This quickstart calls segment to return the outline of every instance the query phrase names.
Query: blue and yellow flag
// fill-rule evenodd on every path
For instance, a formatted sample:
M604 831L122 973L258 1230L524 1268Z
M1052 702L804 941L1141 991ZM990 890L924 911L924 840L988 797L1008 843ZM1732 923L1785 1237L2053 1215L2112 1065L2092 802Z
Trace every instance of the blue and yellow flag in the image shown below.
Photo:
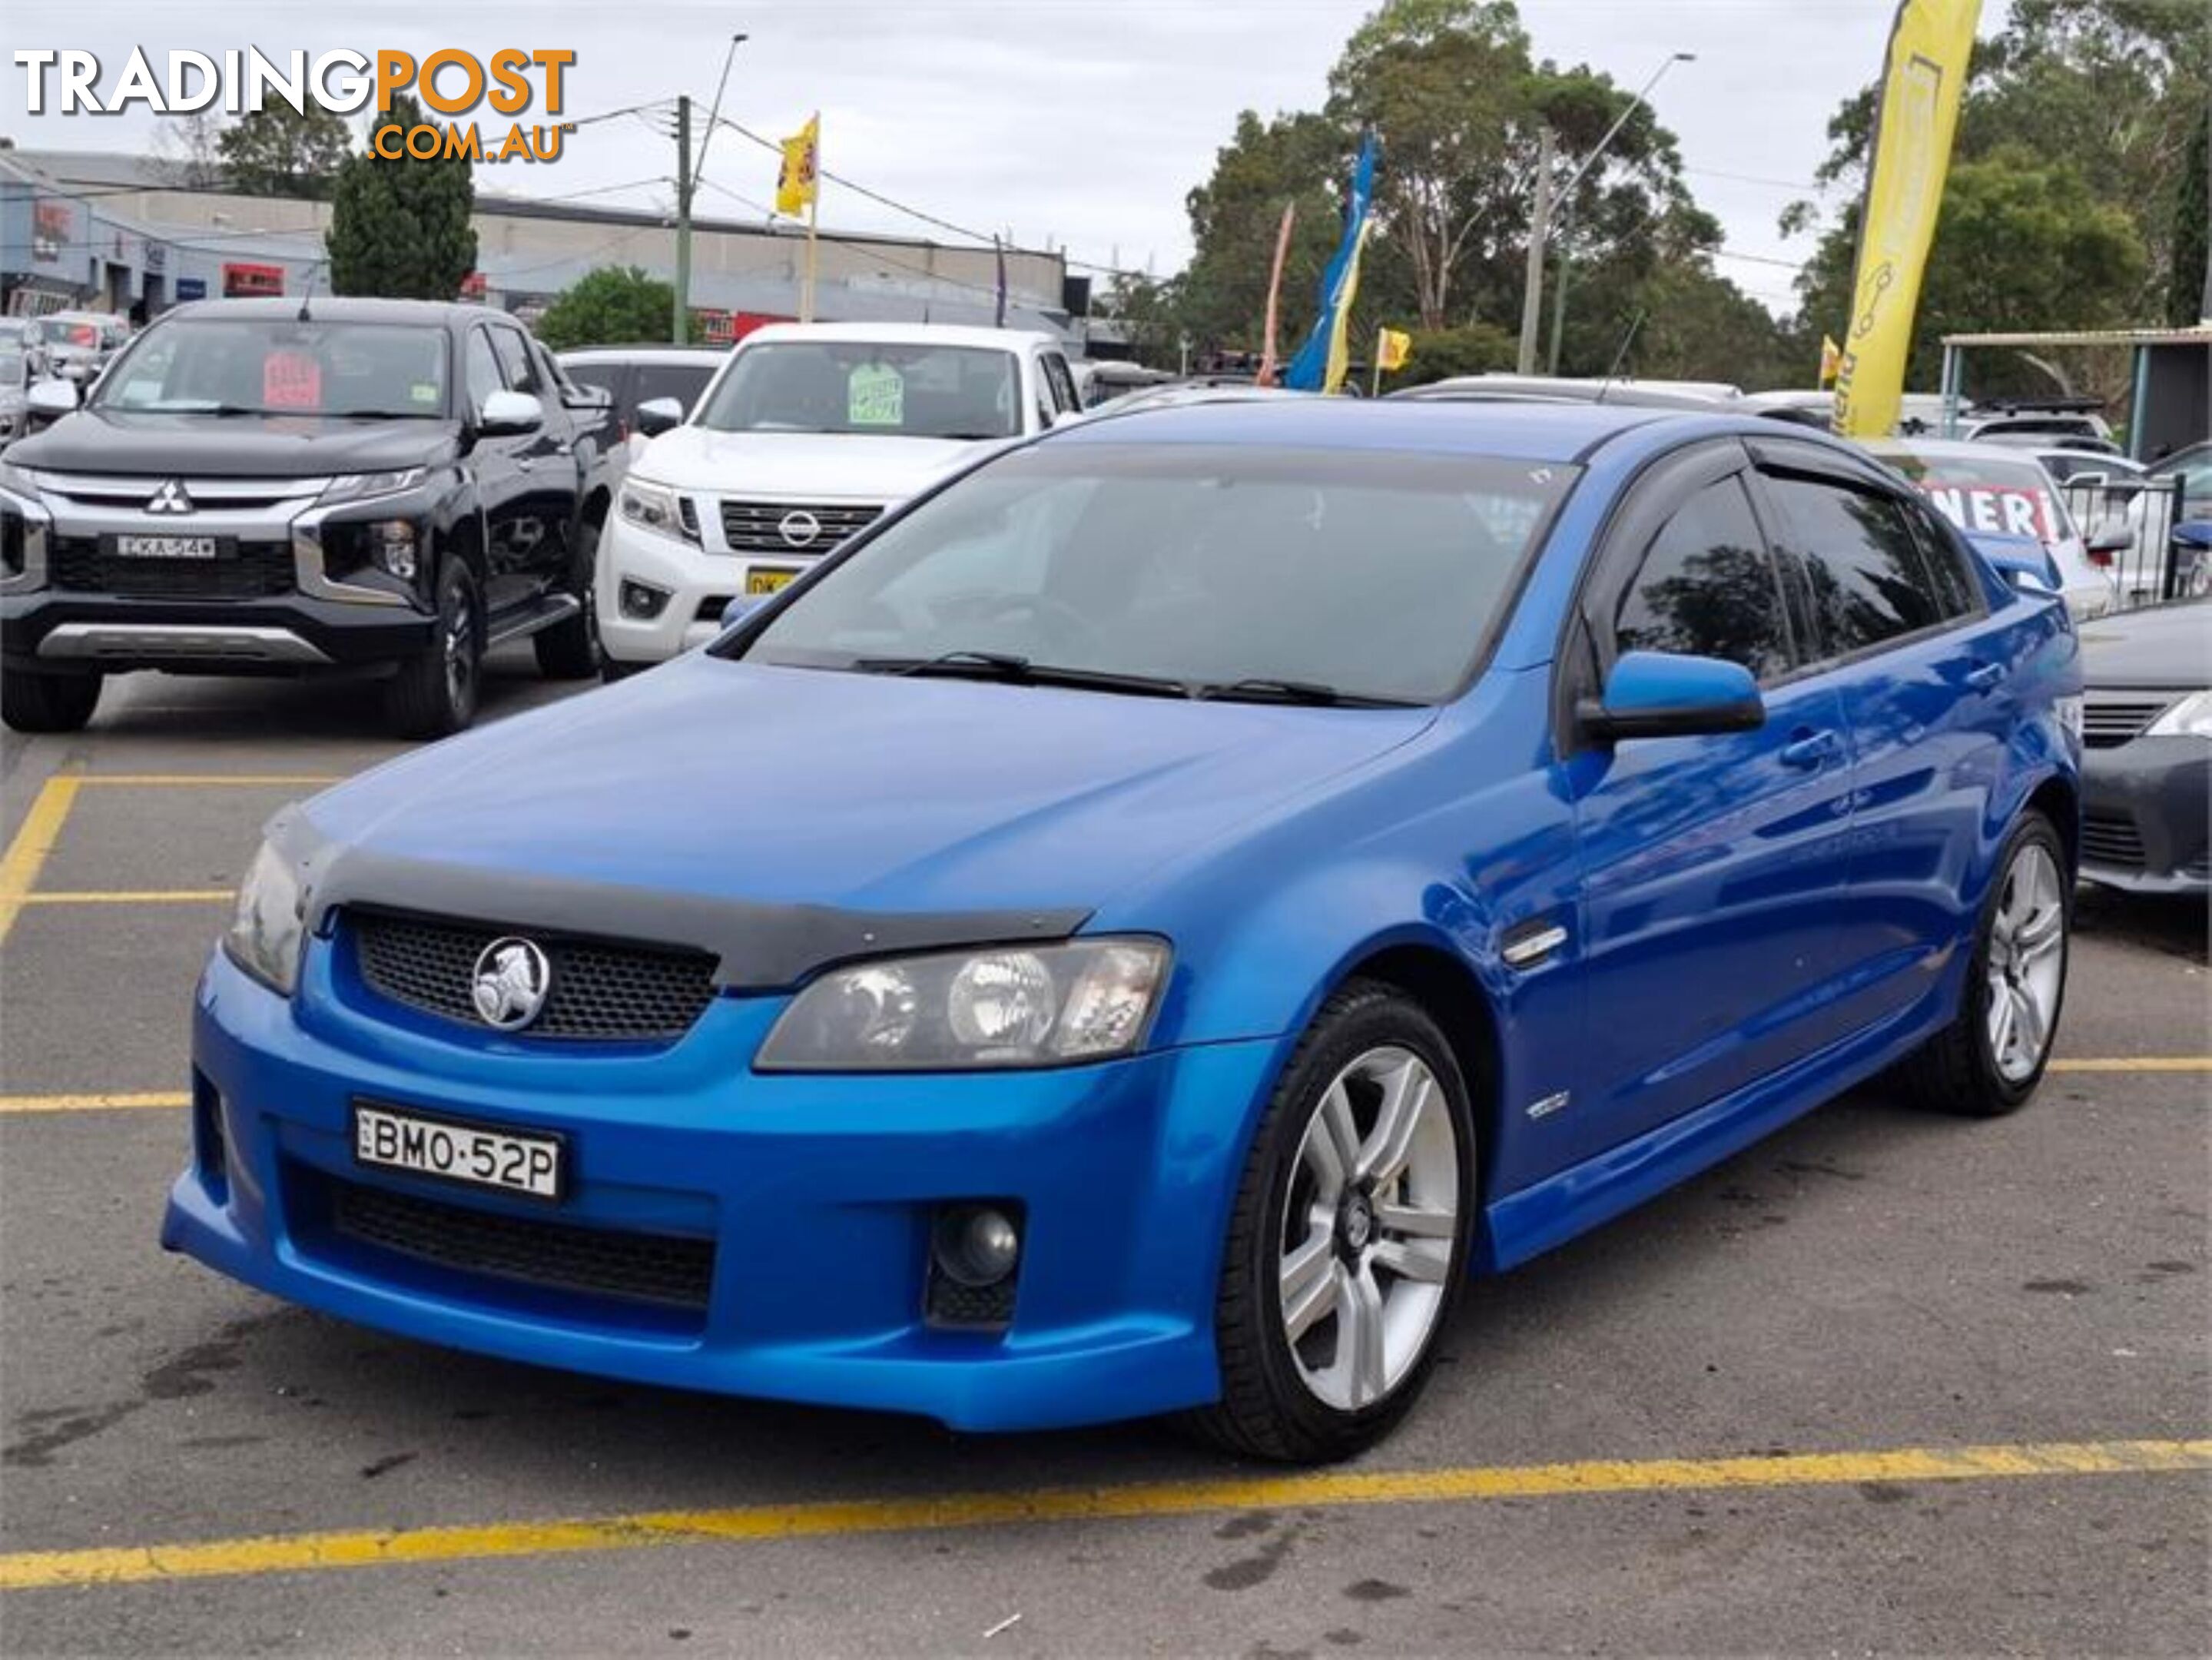
M1312 331L1285 372L1282 384L1293 389L1333 392L1341 385L1348 368L1347 331L1358 280L1360 257L1368 227L1376 160L1376 141L1371 131L1364 136L1354 169L1342 239L1322 277L1320 311Z

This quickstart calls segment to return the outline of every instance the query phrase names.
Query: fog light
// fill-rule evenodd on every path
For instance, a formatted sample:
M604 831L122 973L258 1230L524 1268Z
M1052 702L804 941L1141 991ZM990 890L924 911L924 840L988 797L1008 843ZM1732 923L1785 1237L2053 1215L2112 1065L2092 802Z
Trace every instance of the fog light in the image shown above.
M659 616L666 605L671 597L670 593L642 582L625 578L621 583L618 592L618 609L624 617L638 620L650 620Z
M410 520L394 520L371 523L367 530L374 560L381 569L401 580L412 581L418 569L416 526Z
M1012 1274L1019 1256L1020 1237L1014 1222L998 1208L984 1206L951 1207L939 1214L934 1247L938 1265L945 1275L963 1286L977 1288L993 1286Z

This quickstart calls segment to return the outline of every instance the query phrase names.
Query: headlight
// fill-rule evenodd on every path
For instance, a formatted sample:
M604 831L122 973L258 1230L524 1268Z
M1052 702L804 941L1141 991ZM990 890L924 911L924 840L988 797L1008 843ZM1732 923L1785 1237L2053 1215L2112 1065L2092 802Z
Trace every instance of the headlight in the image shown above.
M427 474L427 468L416 467L385 471L338 476L332 478L318 500L325 505L404 492L421 485Z
M2212 691L2203 691L2187 696L2167 709L2146 729L2145 736L2182 736L2212 737Z
M34 476L27 469L0 459L0 488L22 500L34 502L40 500L40 492Z
M869 962L830 972L803 990L771 1031L755 1063L763 1071L955 1070L1048 1067L1125 1055L1142 1041L1165 980L1170 955L1164 941L1122 936L1034 947L1011 946Z
M626 479L622 486L618 509L623 520L666 536L696 542L700 539L696 531L685 523L676 493L663 486L634 479Z
M238 895L234 916L222 944L235 964L278 993L289 996L295 988L304 936L305 889L299 867L266 840L255 854Z

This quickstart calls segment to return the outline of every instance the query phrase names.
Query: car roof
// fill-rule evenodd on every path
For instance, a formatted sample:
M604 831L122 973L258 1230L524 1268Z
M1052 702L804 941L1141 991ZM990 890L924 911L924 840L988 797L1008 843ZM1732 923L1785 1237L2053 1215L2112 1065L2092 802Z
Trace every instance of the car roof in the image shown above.
M309 320L369 322L459 326L473 320L501 320L520 326L519 320L500 309L474 303L384 298L316 295L302 297L232 298L191 301L173 307L164 317L221 320L297 319L305 309Z
M1854 441L1876 456L1906 454L1931 459L1984 460L1999 459L2035 465L2035 450L2020 445L1961 440L1888 436Z
M750 332L739 345L813 339L908 345L940 345L1018 350L1041 344L1058 345L1053 336L1039 331L969 325L888 322L803 323L768 324Z
M574 348L555 353L557 361L564 364L612 362L626 362L657 365L707 363L732 350L729 345L704 344L679 346L665 343L658 344L627 346L616 345Z
M1613 404L1489 401L1357 399L1346 398L1292 397L1220 400L1139 410L1109 418L1072 423L1048 435L1043 443L1178 444L1383 450L1493 455L1527 460L1573 462L1600 444L1632 429L1670 422L1692 423L1714 435L1754 429L1753 420L1727 421Z

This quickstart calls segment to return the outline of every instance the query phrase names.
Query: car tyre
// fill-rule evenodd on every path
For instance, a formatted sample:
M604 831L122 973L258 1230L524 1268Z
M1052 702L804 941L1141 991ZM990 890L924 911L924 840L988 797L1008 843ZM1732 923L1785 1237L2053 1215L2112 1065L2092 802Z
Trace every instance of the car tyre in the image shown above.
M551 680L589 679L600 672L602 654L597 623L594 584L599 526L586 523L576 559L582 575L576 595L582 604L579 613L533 635L533 648L540 673Z
M1442 1031L1419 1006L1390 986L1355 980L1329 997L1300 1042L1259 1123L1231 1212L1214 1317L1223 1395L1216 1404L1188 1415L1189 1428L1241 1456L1302 1464L1341 1460L1375 1444L1407 1413L1426 1381L1462 1282L1476 1201L1474 1122L1467 1086Z
M1978 923L1967 981L1957 1018L1901 1065L1898 1078L1914 1103L1926 1110L1969 1116L1996 1116L2015 1110L2033 1095L2048 1063L2063 1001L2072 919L2073 889L2063 842L2049 818L2033 810L2022 816L2004 845Z
M0 717L9 727L23 733L56 733L79 731L88 723L101 694L104 678L100 673L47 674L26 670L9 669L0 672Z
M642 672L653 665L624 662L603 654L599 670L603 684L611 684L625 680Z
M398 736L434 739L463 730L471 723L477 707L482 676L483 643L479 621L481 614L474 577L465 562L451 558L440 574L434 638L428 648L403 663L387 690L387 717Z

